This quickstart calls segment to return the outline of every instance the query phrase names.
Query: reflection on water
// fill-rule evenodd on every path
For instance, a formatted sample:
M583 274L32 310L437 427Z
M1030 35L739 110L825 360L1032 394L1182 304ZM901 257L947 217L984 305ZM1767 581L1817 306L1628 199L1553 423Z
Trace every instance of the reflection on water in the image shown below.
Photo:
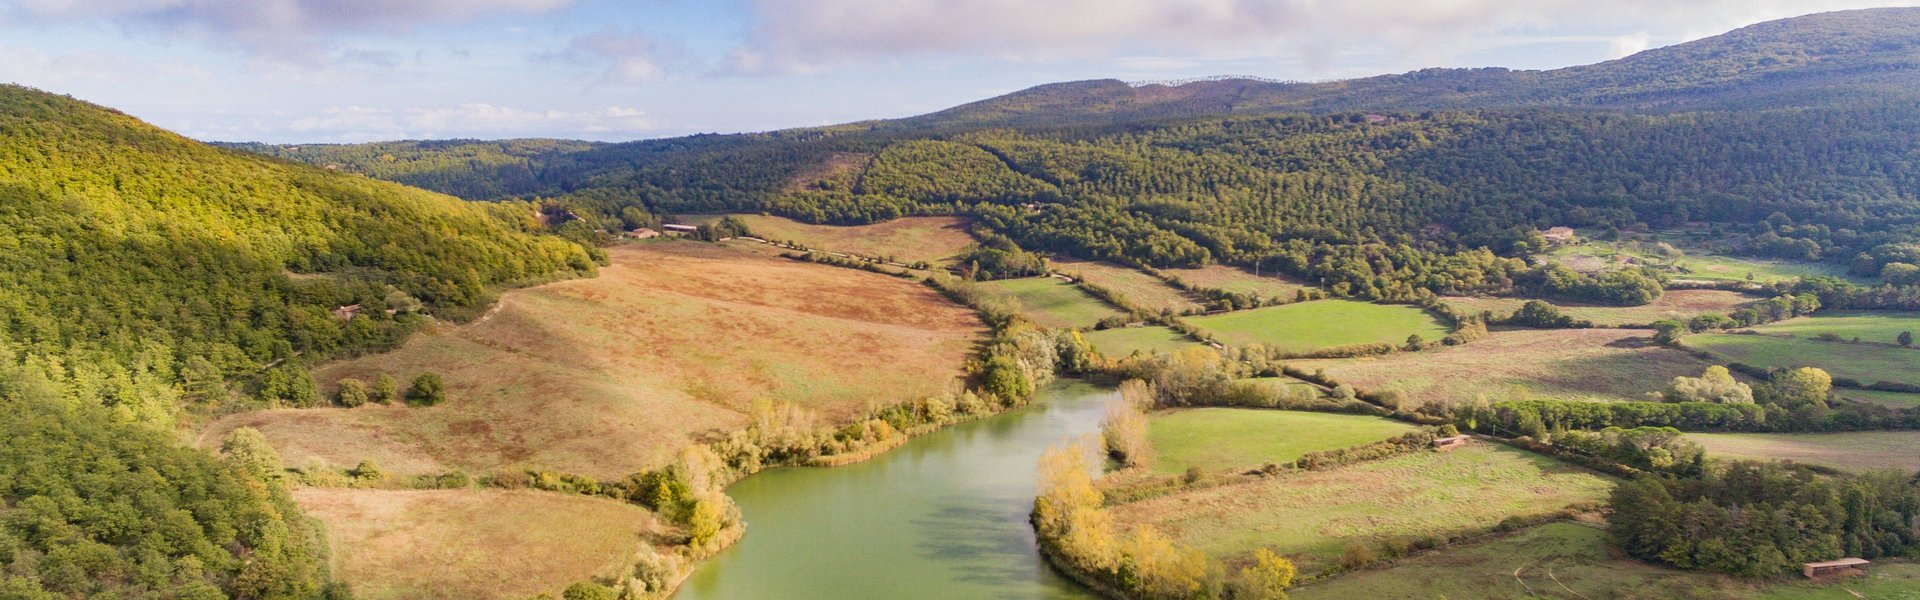
M1078 599L1095 597L1049 569L1038 555L1027 518L1035 491L1038 458L1050 445L1097 432L1104 402L1115 395L1113 391L1071 381L1044 388L1034 406L927 435L870 461L842 467L774 469L747 478L727 490L740 504L749 528L744 540L701 565L676 596L677 600L950 598Z

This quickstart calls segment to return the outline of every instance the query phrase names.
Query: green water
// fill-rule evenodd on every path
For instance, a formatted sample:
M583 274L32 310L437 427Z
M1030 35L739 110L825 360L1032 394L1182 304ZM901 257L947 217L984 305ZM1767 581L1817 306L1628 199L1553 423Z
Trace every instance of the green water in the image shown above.
M1082 599L1095 597L1051 570L1038 554L1027 518L1035 492L1038 458L1051 444L1097 432L1103 405L1115 392L1081 383L1061 383L1044 388L1033 406L927 435L872 460L844 467L775 469L750 476L727 490L739 502L749 529L743 540L698 567L675 597L679 600L838 599Z

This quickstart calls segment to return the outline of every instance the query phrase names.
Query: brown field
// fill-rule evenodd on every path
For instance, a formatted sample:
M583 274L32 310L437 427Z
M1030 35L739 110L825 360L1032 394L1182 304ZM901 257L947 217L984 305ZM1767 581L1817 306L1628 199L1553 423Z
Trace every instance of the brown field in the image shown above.
M1297 291L1310 286L1281 275L1264 273L1256 276L1252 272L1236 267L1215 264L1195 269L1167 269L1163 271L1193 286L1225 290L1238 293L1250 293L1265 297L1293 298Z
M1397 353L1377 358L1295 361L1288 364L1310 370L1324 368L1332 378L1365 391L1400 390L1408 407L1430 402L1466 402L1482 396L1494 401L1525 398L1597 401L1643 400L1646 393L1661 390L1674 376L1697 376L1709 365L1685 352L1655 345L1646 331L1611 329L1581 330L1530 330L1494 332L1487 338L1459 346L1418 353Z
M1175 494L1113 507L1115 521L1125 527L1149 525L1217 560L1232 561L1265 546L1298 562L1304 575L1332 566L1349 542L1458 533L1489 527L1508 517L1554 512L1575 504L1605 500L1614 483L1609 478L1542 456L1485 441L1449 452L1421 452L1322 471L1314 471Z
M1687 319L1704 314L1726 314L1756 300L1752 297L1735 292L1720 290L1669 290L1653 303L1635 307L1618 307L1555 303L1563 313L1578 319L1585 319L1601 326L1645 325L1664 319ZM1510 315L1528 301L1523 298L1466 297L1448 297L1445 302L1459 310L1472 313L1488 310L1498 316Z
M612 575L631 564L633 555L662 527L649 511L616 501L556 493L521 490L370 490L309 488L296 491L294 496L306 513L321 520L327 527L332 575L351 585L356 597L365 600L432 597L489 599L522 598L541 593L555 594L572 583L594 577Z
M1090 283L1117 292L1135 306L1152 311L1170 308L1176 312L1182 312L1204 308L1197 298L1169 285L1154 277L1138 270L1113 264L1069 259L1056 259L1052 261L1055 270L1065 274L1082 276Z
M809 248L872 257L881 257L904 263L923 261L934 263L948 262L974 242L964 219L953 217L905 217L875 224L854 226L812 225L780 217L761 215L733 215L747 225L749 231L757 237L777 242L793 242Z
M1920 431L1862 431L1838 433L1760 434L1741 433L1727 434L1689 433L1687 437L1701 444L1712 457L1751 460L1784 460L1853 470L1894 469L1909 473L1920 469Z
M662 463L681 447L715 433L743 428L757 399L797 403L832 421L849 419L875 405L904 401L942 391L985 331L972 313L909 281L847 269L766 257L722 246L683 241L611 247L612 264L596 278L566 281L510 292L489 316L466 326L444 326L417 336L398 351L325 365L315 372L324 389L346 376L369 379L383 371L405 380L427 369L446 378L449 401L431 408L371 406L352 409L286 409L234 415L217 422L202 439L213 440L234 427L251 426L265 432L291 467L323 464L346 468L367 457L393 473L411 474L463 469L474 473L509 468L550 468L602 477L618 477Z

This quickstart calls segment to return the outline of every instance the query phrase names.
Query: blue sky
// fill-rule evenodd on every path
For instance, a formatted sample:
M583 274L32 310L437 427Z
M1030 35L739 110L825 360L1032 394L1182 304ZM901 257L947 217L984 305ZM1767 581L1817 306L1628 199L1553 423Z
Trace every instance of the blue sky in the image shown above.
M411 138L559 137L618 141L709 132L753 131L919 114L1043 83L1093 78L1172 79L1221 73L1317 81L1438 67L1552 68L1600 61L1777 18L1823 11L1918 2L1827 0L1043 0L0 0L0 79L103 103L198 139L282 142L351 142Z

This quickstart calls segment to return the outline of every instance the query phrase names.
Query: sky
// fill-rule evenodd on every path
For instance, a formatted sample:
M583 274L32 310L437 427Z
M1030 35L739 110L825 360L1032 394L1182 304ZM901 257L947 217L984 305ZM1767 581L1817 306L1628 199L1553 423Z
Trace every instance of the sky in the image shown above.
M1227 74L1312 82L1439 67L1553 68L1604 61L1773 19L1832 10L1920 5L1918 0L1196 0L0 0L0 79L107 105L196 139L285 143L354 142L400 139L551 137L619 141L713 132L757 131L916 115L1045 83L1086 79L1161 80Z

